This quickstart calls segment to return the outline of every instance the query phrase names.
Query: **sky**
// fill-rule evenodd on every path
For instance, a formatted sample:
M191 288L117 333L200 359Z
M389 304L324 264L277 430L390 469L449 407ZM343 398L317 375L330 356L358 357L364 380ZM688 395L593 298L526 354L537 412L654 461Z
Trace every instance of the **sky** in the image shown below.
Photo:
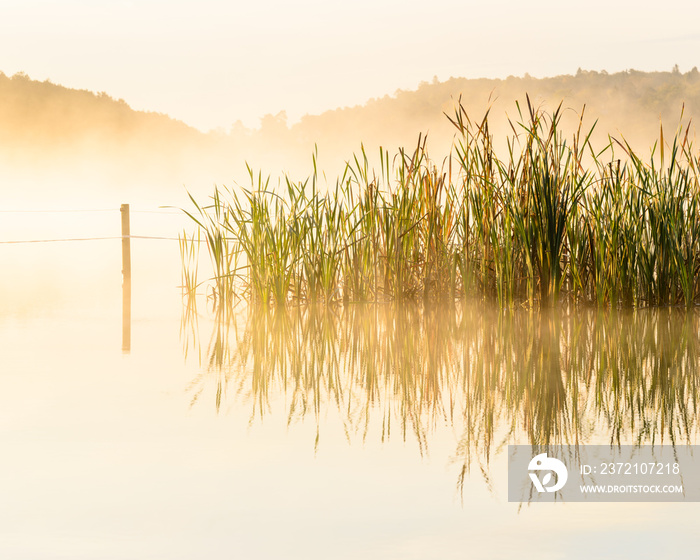
M574 73L578 69L614 72L632 68L643 71L670 70L677 63L682 73L700 64L700 4L695 0L668 0L663 2L592 0L584 4L549 0L505 0L486 2L435 0L429 3L410 0L299 1L145 0L134 1L88 0L2 0L0 7L0 70L9 76L21 71L35 79L108 94L125 100L133 109L163 112L205 131L217 128L227 130L239 119L248 127L257 127L262 116L285 111L291 124L306 114L317 114L332 108L362 104L371 98L416 88L421 82L454 78L504 78L510 75L542 77Z

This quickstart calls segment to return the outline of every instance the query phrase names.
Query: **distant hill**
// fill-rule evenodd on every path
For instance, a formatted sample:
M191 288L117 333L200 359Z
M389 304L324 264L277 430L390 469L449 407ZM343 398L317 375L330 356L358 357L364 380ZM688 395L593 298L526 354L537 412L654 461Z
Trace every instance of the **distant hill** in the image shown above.
M10 77L0 73L0 131L3 139L27 144L39 142L43 145L50 145L58 138L69 142L98 137L106 141L127 142L140 135L165 140L171 135L192 136L199 134L196 130L163 114L145 112L132 110L123 99L116 100L103 92L97 94L86 90L70 89L47 81L43 82L32 80L25 74L20 73Z
M156 199L168 204L170 192L181 198L184 194L184 186L193 187L201 180L201 188L209 188L214 181L219 180L227 146L221 144L218 137L204 133L164 114L132 110L124 100L111 98L108 94L67 88L47 81L34 81L23 73L9 77L0 72L0 187L5 195L20 196L22 191L31 190L43 197L90 196L108 195L127 200L150 193Z
M33 81L23 73L9 77L0 73L0 156L7 162L39 164L54 161L73 161L86 158L132 160L140 161L147 151L149 158L171 157L184 146L192 146L202 142L204 135L195 129L162 114L134 111L122 100L115 100L106 94L68 88L48 82Z
M535 104L554 109L561 101L568 112L571 122L579 121L577 113L586 105L586 121L590 126L598 119L597 131L599 138L622 133L631 141L646 149L658 138L660 120L669 130L678 125L683 105L686 123L692 116L700 116L700 72L695 68L683 75L676 68L672 71L647 73L632 70L613 74L579 70L576 74L537 79L528 76L503 79L475 79L455 78L442 82L422 83L416 91L397 91L394 95L368 101L365 105L329 111L317 116L306 116L290 130L292 137L317 142L320 146L344 143L343 139L350 138L357 142L359 129L365 142L389 146L404 145L420 131L430 133L443 146L455 131L442 113L452 114L459 98L473 119L479 120L491 106L490 118L496 122L495 133L511 133L505 122L506 112L513 119L517 118L516 99L523 104L526 92Z
M659 137L659 126L662 121L668 136L680 124L681 112L685 124L700 114L700 73L696 67L684 74L676 68L668 72L643 72L632 70L613 74L580 70L576 74L540 79L527 76L502 79L476 79L452 78L443 82L424 82L414 91L399 91L354 107L339 108L316 115L306 115L298 122L288 127L284 113L264 116L258 130L247 130L240 126L232 128L230 139L238 148L237 152L251 154L278 149L280 163L289 155L309 161L309 153L318 145L322 163L330 160L333 164L359 150L361 142L372 154L380 144L390 150L414 145L420 133L427 133L431 153L438 161L448 152L456 131L444 114L453 115L459 100L473 120L479 121L489 108L490 129L498 141L513 132L506 118L518 120L517 100L523 108L527 93L534 104L552 110L562 103L566 123L571 129L578 124L581 112L585 106L584 124L590 127L597 121L593 138L600 147L607 143L609 134L619 138L623 135L637 150L646 154Z
M524 101L526 92L535 103L552 109L562 101L572 124L578 120L577 112L585 105L588 125L598 120L597 137L602 143L608 134L623 134L640 149L647 150L658 136L660 119L669 130L677 125L684 104L686 121L700 113L700 72L695 68L684 74L676 68L668 72L642 72L631 70L614 74L579 70L576 74L539 79L527 76L502 79L474 79L456 78L422 83L415 91L399 91L360 105L305 116L290 127L284 114L263 116L259 129L248 129L238 123L225 133L204 133L166 115L132 110L124 100L115 100L107 94L71 89L48 82L34 81L22 73L9 77L0 73L0 167L21 169L23 173L69 174L81 169L105 177L116 177L121 181L159 182L178 186L194 181L246 183L241 174L245 160L269 173L287 170L296 176L308 173L313 145L318 145L321 165L328 164L331 174L363 144L372 154L380 144L391 150L414 145L419 133L428 133L430 151L437 160L446 154L455 131L443 113L452 114L458 98L477 121L491 106L492 130L496 135L510 133L505 117L517 118L515 100Z

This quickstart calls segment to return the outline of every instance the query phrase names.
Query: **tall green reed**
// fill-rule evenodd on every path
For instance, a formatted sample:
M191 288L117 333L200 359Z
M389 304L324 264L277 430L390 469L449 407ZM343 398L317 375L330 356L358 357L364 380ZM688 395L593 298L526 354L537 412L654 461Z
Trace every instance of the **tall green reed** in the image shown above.
M696 305L700 281L700 190L698 186L698 159L686 130L680 129L668 145L662 138L647 160L636 154L625 141L611 140L598 152L591 139L594 128L585 126L582 112L571 135L565 134L562 105L550 113L534 106L528 96L526 108L520 106L503 154L496 153L487 113L480 121L471 120L460 103L450 120L457 131L452 152L439 164L429 157L426 138L421 135L414 149L392 155L380 147L378 170L372 167L364 147L350 159L333 188L321 182L314 154L312 175L303 182L286 177L275 187L250 169L250 188L216 188L211 206L201 206L193 199L195 211L187 212L206 239L214 270L213 294L221 305L230 306L239 296L264 306L320 304L329 305L407 301L438 302L477 298L508 307L523 303L544 308L565 302L601 306Z

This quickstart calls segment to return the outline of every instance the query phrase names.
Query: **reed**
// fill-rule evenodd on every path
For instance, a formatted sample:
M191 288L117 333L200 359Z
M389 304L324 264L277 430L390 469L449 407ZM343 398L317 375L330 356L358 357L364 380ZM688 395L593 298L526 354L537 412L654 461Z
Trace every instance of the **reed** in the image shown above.
M196 339L197 321L197 291L201 284L198 280L199 266L199 251L201 240L199 229L190 235L185 231L178 236L179 249L182 262L181 279L181 286L183 301L183 309L180 333L183 340L185 357L187 357L189 349Z
M216 187L210 206L200 206L194 198L190 196L195 211L183 210L193 221L198 227L198 239L204 237L214 272L214 284L211 288L211 295L216 305L225 311L232 307L236 293L234 283L238 273L238 262L241 249L239 238L231 238L228 234L231 230L232 208L228 207L222 200L221 191Z
M693 307L700 296L700 189L698 179L699 158L689 139L689 128L680 128L668 143L661 132L659 141L647 159L634 152L626 141L612 139L599 151L590 140L595 126L584 126L583 110L573 133L567 136L562 125L563 106L550 113L534 107L528 97L512 125L504 156L497 153L489 126L489 112L479 121L472 121L460 103L450 120L457 131L452 151L439 163L429 157L426 138L421 135L412 151L401 150L393 156L380 147L378 169L371 168L365 148L351 158L333 187L321 183L314 154L312 174L304 182L286 178L273 188L269 179L249 169L249 188L216 188L210 204L204 207L192 199L194 210L187 211L207 243L214 270L212 294L219 305L231 307L240 297L264 306L329 305L409 301L438 302L477 298L508 307L524 304L546 308L562 304L622 307L683 305Z

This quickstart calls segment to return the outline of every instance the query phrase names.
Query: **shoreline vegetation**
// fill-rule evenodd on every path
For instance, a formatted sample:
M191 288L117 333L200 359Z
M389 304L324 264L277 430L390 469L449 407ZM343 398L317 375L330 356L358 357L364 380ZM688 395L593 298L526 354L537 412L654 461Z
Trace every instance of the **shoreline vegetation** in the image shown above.
M535 107L527 97L525 104L517 104L518 120L509 120L512 133L508 138L494 138L489 129L489 112L479 121L472 121L460 102L449 119L456 131L452 150L440 165L429 157L424 136L420 136L413 153L401 149L394 156L380 147L378 169L371 167L364 148L350 160L333 187L321 185L315 156L312 176L298 183L287 176L276 190L265 177L249 168L250 188L216 187L210 204L200 204L190 195L193 209L184 211L197 227L195 233L181 235L184 285L189 296L207 282L198 282L198 239L205 239L214 274L208 289L218 309L231 308L240 299L264 306L339 305L368 302L451 302L468 299L492 302L503 308L522 306L547 308L562 305L589 305L603 307L696 306L700 297L700 156L691 143L689 124L665 140L663 127L649 157L641 157L624 138L609 137L606 146L593 146L591 136L595 126L584 125L584 106L573 134L564 134L562 105L550 113Z

